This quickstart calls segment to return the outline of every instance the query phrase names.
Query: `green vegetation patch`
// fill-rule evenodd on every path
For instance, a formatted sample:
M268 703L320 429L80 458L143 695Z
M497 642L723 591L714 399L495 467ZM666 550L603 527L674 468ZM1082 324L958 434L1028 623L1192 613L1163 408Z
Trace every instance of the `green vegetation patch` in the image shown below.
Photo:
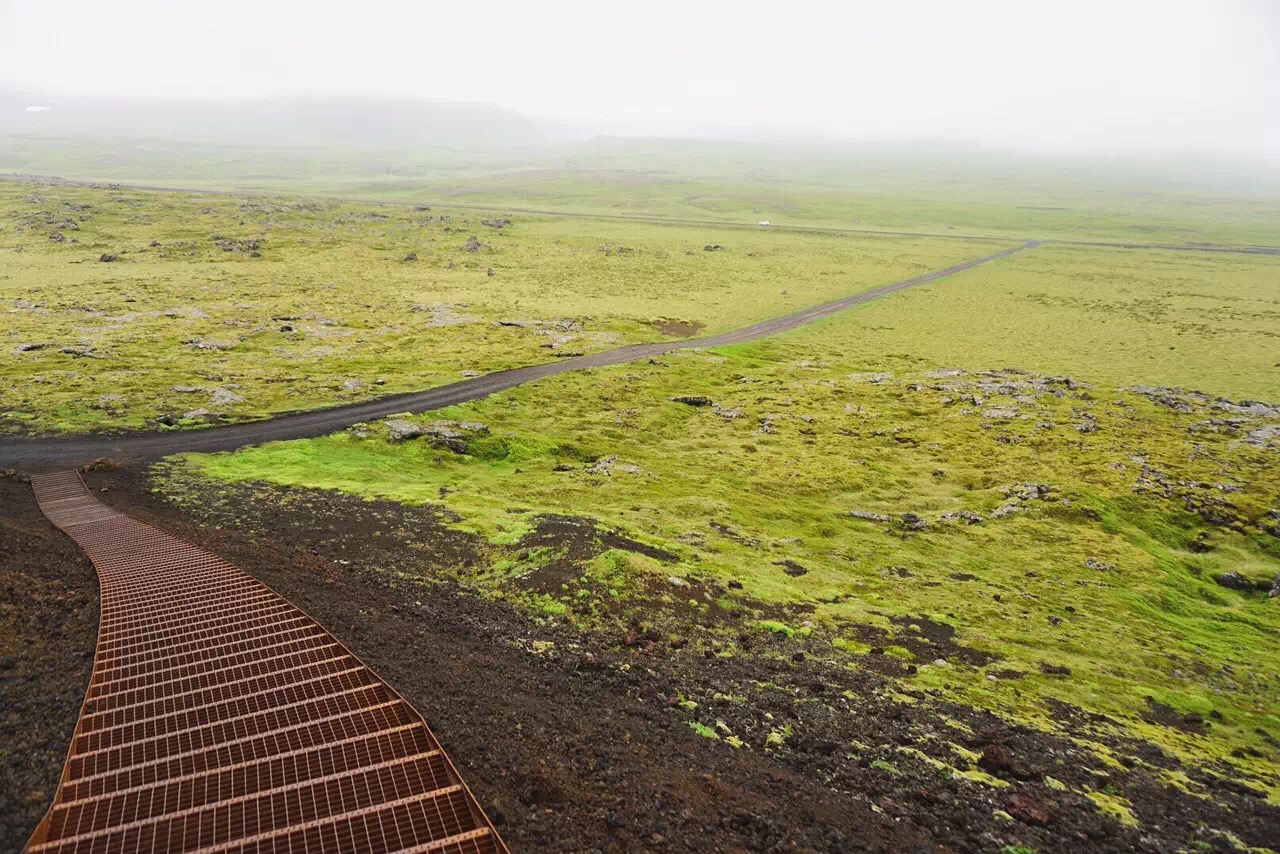
M583 597L637 598L652 614L714 625L718 611L695 608L713 590L718 601L768 612L756 630L788 634L953 697L1040 726L1052 726L1052 708L1027 701L1059 701L1110 717L1126 730L1191 760L1224 760L1257 781L1275 773L1277 649L1280 611L1267 593L1280 569L1280 468L1275 465L1280 408L1163 389L1132 390L1010 369L971 371L947 367L900 374L819 346L812 332L747 347L671 354L652 363L557 377L475 403L404 421L422 427L423 436L397 441L383 421L319 439L185 458L168 469L171 484L191 476L329 488L414 503L443 503L464 527L496 542L511 540L512 511L587 517L665 553L665 559L603 560L591 570L603 580L539 593L579 613ZM701 407L671 400L686 395L709 397ZM462 444L441 440L441 431L462 431ZM491 582L512 590L509 576Z
M414 391L482 373L649 340L665 340L735 328L991 252L997 244L920 238L788 233L434 209L404 205L371 206L325 200L148 192L0 182L0 389L5 399L0 430L38 433L195 427Z

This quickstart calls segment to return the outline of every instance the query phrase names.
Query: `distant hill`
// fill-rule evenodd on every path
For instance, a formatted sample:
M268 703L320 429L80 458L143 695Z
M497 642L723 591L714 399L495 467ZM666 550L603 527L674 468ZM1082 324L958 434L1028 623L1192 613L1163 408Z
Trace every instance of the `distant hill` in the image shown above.
M402 98L374 97L273 97L233 100L208 100L126 97L51 96L0 90L0 133L67 137L89 135L221 144L250 144L262 146L339 146L400 149L421 146L503 147L536 143L544 138L536 123L521 114L492 104L434 102Z

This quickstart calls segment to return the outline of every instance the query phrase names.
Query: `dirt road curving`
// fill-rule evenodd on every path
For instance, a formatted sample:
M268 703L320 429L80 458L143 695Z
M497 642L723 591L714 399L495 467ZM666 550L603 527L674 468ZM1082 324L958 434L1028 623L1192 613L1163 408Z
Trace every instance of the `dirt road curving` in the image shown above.
M265 442L321 436L362 422L402 413L420 413L479 399L519 385L570 371L617 365L681 349L742 344L799 328L891 293L931 282L1040 245L1034 240L944 268L732 331L680 341L634 344L607 351L488 374L419 392L391 396L360 403L277 416L269 419L187 432L57 438L0 438L0 466L36 471L78 465L103 457L156 458L176 453L225 451Z

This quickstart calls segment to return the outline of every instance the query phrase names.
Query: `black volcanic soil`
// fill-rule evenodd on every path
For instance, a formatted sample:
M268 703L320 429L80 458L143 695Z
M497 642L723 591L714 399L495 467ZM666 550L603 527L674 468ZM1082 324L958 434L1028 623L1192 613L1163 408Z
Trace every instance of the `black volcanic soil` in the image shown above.
M93 567L74 544L47 521L37 508L29 486L0 476L0 851L18 851L47 809L55 791L88 682L97 630L97 582Z
M1246 792L1213 789L1213 801L1191 797L1157 780L1158 771L1176 763L1146 743L1109 739L1126 770L1109 768L1069 740L1008 725L992 715L938 700L880 672L852 670L830 656L829 645L753 634L751 653L728 658L715 655L727 627L691 629L682 637L641 624L585 634L532 619L502 601L485 600L453 581L425 582L437 567L487 566L483 543L442 526L441 512L314 491L240 488L225 511L211 503L197 525L145 488L141 468L128 468L85 476L104 500L229 558L307 610L419 707L514 851L755 851L998 852L1008 844L1049 852L1173 851L1196 843L1225 844L1212 828L1231 832L1248 844L1265 845L1280 838L1280 811ZM60 567L59 582L91 598L93 583L64 542L33 538L15 557L6 546L0 565L41 579L42 567ZM1053 788L1046 776L1074 788L1112 786L1130 800L1144 826L1132 829L1104 816L1084 796ZM22 665L28 673L68 658L47 682L73 698L83 687L86 658L39 649ZM15 716L6 708L6 736L20 722L27 737L66 742L70 724L25 706ZM975 767L947 745L951 741L978 755L976 766L1009 782L998 789L944 772L924 756L961 768ZM539 529L545 538L561 527L573 541L566 553L585 554L583 543L611 537L560 521ZM44 762L44 778L3 783L5 802L57 781L57 763ZM734 733L748 746L736 749L693 732L691 720ZM1057 718L1082 736L1098 721L1063 703ZM25 606L52 622L69 615L63 603L39 598ZM764 749L770 728L785 721L793 727L778 748ZM3 504L6 534L28 510ZM82 657L92 644L92 630L79 633ZM943 649L952 639L940 635L928 641Z

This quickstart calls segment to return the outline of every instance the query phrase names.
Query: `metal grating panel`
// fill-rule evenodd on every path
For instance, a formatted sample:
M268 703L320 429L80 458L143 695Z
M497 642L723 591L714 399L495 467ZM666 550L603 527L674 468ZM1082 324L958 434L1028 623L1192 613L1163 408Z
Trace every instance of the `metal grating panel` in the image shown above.
M93 562L100 580L101 617L93 673L54 803L28 844L28 851L82 854L105 852L433 852L437 854L507 854L506 848L417 711L318 624L258 581L220 558L97 502L74 471L33 478L37 501L47 517L80 545Z

